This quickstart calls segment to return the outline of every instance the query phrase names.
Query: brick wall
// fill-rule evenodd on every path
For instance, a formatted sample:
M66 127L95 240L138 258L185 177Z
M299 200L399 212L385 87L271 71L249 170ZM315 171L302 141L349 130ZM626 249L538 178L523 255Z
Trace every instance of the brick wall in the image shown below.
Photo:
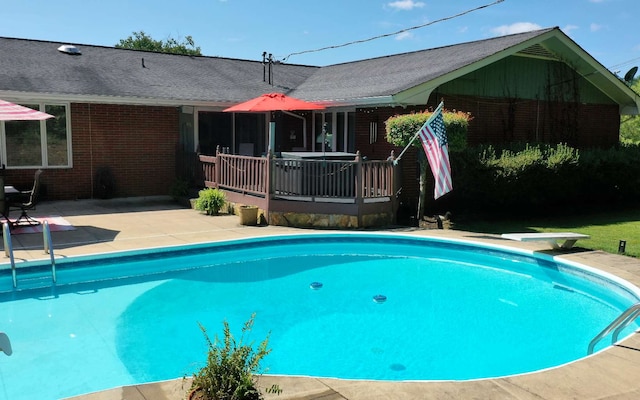
M469 126L468 141L469 145L486 144L496 144L512 142L525 142L566 143L574 147L581 148L601 147L607 148L619 143L619 132L620 118L618 104L591 104L569 103L557 104L541 101L520 99L516 100L479 98L455 96L448 100L445 95L445 105L447 109L470 112L473 118Z
M179 138L178 109L172 107L114 105L96 104L75 104L71 105L72 152L73 168L53 169L45 168L41 178L47 199L81 199L95 197L93 187L97 169L107 167L112 172L114 184L114 197L122 197L168 195L175 178L175 151ZM16 187L27 188L33 183L34 170L6 170L6 181Z
M618 105L578 104L550 104L535 100L521 100L510 102L506 99L494 99L454 96L449 99L445 96L445 109L470 112L473 118L469 125L468 140L469 145L486 144L496 144L508 142L529 142L566 143L577 148L610 147L618 143L620 119ZM356 149L370 159L387 159L392 149L398 157L402 149L391 145L386 140L385 121L391 116L423 111L429 107L381 107L373 109L358 109L356 116ZM401 200L409 204L417 203L419 188L417 162L418 149L410 148L401 159L402 185ZM376 143L369 143L371 121L378 122L378 134ZM437 104L435 99L431 99L429 104L432 110Z

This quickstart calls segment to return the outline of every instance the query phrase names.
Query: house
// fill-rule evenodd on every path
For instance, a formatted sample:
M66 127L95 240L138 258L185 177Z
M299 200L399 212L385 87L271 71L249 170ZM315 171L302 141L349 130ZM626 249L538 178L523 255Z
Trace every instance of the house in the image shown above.
M0 162L6 165L5 180L18 186L29 186L36 168L44 167L43 179L49 199L77 199L112 195L121 197L167 195L176 179L176 154L182 152L213 154L218 146L228 153L261 156L267 151L268 121L276 121L276 151L358 152L370 159L387 159L393 147L386 142L384 121L392 115L423 110L444 99L447 108L470 112L474 118L469 128L469 144L515 141L565 142L580 147L607 147L617 143L620 115L639 113L640 100L634 92L556 27L420 51L320 67L214 57L173 55L106 47L0 37L0 98L52 113L57 118L42 122L0 122ZM283 92L296 98L323 103L327 108L321 112L223 113L224 108L268 92ZM401 196L416 196L415 153L404 156Z

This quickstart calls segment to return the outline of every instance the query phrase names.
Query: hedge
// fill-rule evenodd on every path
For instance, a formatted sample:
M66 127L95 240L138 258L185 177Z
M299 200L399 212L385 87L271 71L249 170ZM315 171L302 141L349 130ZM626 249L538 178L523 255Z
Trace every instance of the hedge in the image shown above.
M493 212L538 213L569 212L586 208L625 206L640 202L640 145L624 145L604 150L596 149L579 151L564 144L553 145L527 144L500 149L490 146L481 146L450 152L450 157L454 190L441 199L428 202L426 213L448 211L463 213L488 213Z

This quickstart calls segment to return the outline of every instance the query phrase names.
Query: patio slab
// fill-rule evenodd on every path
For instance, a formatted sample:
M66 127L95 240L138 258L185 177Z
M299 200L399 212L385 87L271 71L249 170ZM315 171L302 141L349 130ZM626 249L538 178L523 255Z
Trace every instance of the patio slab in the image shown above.
M374 399L399 400L424 398L441 399L594 399L640 399L640 335L637 333L618 345L589 357L561 367L530 374L494 379L454 382L383 382L277 376L261 376L258 383L263 389L277 383L284 391L279 395L265 394L267 400L370 400ZM93 200L42 203L32 215L37 216L60 215L70 222L77 230L52 233L56 258L143 248L149 248L279 234L301 234L318 231L272 226L247 227L239 225L239 217L226 215L207 217L193 210L182 208L164 198ZM190 385L179 376L177 380L116 388L101 392L74 397L75 400L183 400ZM640 260L597 251L587 251L578 248L570 252L556 252L563 258L610 272L640 287ZM502 239L498 236L451 230L425 230L413 228L399 228L394 230L410 234L471 240L549 253L547 243L522 243ZM16 261L49 258L43 251L43 237L38 234L11 235ZM7 262L2 251L0 262Z

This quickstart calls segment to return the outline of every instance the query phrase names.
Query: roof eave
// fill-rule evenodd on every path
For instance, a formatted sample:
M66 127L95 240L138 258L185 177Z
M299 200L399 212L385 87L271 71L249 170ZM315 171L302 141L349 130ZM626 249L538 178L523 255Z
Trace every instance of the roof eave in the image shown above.
M215 107L226 108L236 103L234 102L211 101L199 100L170 99L143 97L119 96L89 95L32 92L10 91L0 90L0 97L6 99L13 99L14 101L25 102L33 101L38 102L43 101L67 103L91 103L154 106L165 106L169 107L188 106Z
M620 105L620 113L626 115L635 115L639 113L640 107L640 97L616 75L605 67L566 35L554 35L552 39L548 40L546 44L550 48L563 54L575 55L565 60L562 60L574 68L580 76L592 84L600 90L613 101ZM562 52L562 47L571 50L573 53Z
M345 99L320 100L313 101L326 107L360 107L383 106L393 106L398 105L393 96L384 95L386 96L374 96L357 98Z
M640 113L640 97L614 74L603 66L588 53L564 34L556 28L477 61L469 64L431 80L399 92L393 96L398 104L426 104L431 93L436 87L505 58L516 54L534 44L541 43L560 54L567 55L572 54L576 55L563 61L571 65L584 78L600 90L620 106L620 113L624 115L636 115Z
M431 93L434 89L443 84L494 63L500 60L515 54L527 48L536 43L557 35L561 31L554 29L524 41L505 49L442 75L431 80L399 92L393 97L399 102L405 104L426 104Z

